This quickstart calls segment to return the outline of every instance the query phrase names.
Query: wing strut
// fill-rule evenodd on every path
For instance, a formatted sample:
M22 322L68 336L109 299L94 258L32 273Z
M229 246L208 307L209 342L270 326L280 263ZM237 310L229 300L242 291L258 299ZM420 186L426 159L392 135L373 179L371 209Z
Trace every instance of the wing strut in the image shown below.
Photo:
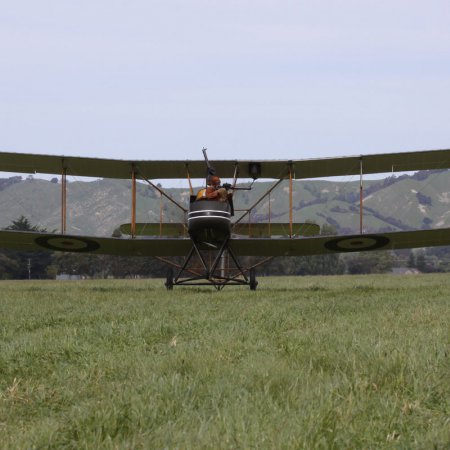
M363 234L363 160L361 155L360 162L360 234Z
M132 166L132 191L131 224L131 236L133 239L136 238L136 171L134 163Z
M264 193L254 204L247 209L242 211L246 211L233 223L233 225L238 223L242 221L243 218L250 214L251 211L266 197L285 179L281 178L274 183L271 188Z
M156 190L163 196L165 197L179 208L185 213L189 212L188 211L188 210L175 200L162 189L140 174L140 178L147 183Z
M63 165L61 175L61 233L64 234L66 233L66 224L67 196L67 169L64 165L64 158L62 161Z
M289 235L291 239L293 236L293 180L292 167L292 163L289 169Z
M159 222L160 230L160 237L162 236L163 218L163 197L160 193L159 211L159 216L160 224Z
M271 236L271 195L269 192L268 197L268 226L269 236Z
M191 179L190 175L189 168L188 164L186 164L187 179L188 179L190 194L191 196L194 195L194 191L192 186Z

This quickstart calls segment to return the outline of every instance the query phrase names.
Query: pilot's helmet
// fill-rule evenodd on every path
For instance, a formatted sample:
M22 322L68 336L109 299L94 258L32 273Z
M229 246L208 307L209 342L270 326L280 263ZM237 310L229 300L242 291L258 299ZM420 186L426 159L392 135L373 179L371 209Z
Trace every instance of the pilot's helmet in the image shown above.
M216 176L211 176L209 179L209 185L214 186L219 186L221 182L220 178Z

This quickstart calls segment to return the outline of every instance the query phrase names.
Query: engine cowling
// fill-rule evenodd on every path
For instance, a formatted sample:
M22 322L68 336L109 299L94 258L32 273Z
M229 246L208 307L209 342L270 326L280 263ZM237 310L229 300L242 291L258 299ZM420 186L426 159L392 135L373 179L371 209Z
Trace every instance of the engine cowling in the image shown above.
M214 243L222 242L230 236L231 218L231 209L228 202L224 202L209 200L201 200L190 203L188 215L188 230L191 237L195 241L199 243L205 242Z

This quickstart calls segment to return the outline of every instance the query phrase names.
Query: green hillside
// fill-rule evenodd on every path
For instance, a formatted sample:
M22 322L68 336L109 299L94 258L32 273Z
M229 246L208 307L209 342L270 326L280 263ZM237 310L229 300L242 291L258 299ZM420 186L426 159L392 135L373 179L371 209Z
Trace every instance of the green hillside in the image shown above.
M450 226L450 185L448 171L430 171L379 180L368 180L364 182L364 230L368 232ZM69 181L67 191L67 233L110 236L119 225L130 221L131 209L131 181L102 179L91 181ZM307 221L332 225L340 231L349 233L359 231L359 181L302 180L294 181L293 212L294 222ZM14 177L0 179L0 228L8 226L12 220L24 215L33 223L49 230L60 230L61 189L58 178L51 181L29 177L25 179ZM137 221L159 222L161 216L164 222L184 221L184 213L146 184L138 184L137 203ZM270 215L272 222L289 222L289 183L284 181L252 210L251 221L267 221ZM260 197L273 183L256 182L251 191L240 191L235 194L236 219L243 214L244 210L255 204ZM187 208L189 200L189 188L171 188L166 191L175 200Z

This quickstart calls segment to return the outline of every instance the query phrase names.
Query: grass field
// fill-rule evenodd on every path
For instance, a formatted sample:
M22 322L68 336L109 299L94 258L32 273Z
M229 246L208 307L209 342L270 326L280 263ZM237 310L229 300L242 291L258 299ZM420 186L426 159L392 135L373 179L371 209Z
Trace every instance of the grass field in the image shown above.
M373 449L450 448L450 275L421 276L363 276L280 278L261 278L257 292L233 287L218 293L210 289L181 288L166 292L161 280L54 282L0 282L0 448L238 448Z

